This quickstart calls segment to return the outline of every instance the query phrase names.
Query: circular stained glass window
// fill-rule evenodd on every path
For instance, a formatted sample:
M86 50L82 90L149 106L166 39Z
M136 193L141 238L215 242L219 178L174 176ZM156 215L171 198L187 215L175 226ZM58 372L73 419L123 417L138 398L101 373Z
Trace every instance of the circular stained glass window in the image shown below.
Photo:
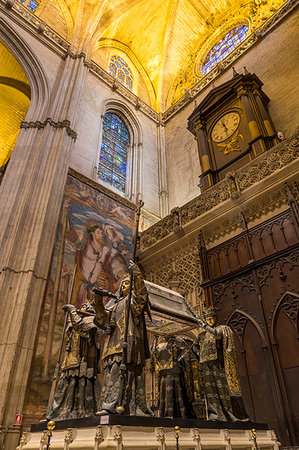
M226 34L220 41L220 42L213 47L206 58L203 64L201 71L203 75L207 75L218 63L224 59L243 41L244 41L248 33L248 26L242 25L233 29Z

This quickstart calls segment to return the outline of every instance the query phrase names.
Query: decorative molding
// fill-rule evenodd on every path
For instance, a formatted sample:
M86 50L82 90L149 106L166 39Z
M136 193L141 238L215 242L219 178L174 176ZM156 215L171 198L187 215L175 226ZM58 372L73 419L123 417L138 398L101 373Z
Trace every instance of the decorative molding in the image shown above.
M76 437L77 431L76 429L68 428L67 428L65 432L64 441L65 445L64 446L64 450L68 450L69 449L69 445L74 441Z
M174 208L169 215L143 232L141 236L140 246L141 252L152 246L171 234L179 230L184 234L184 227L192 221L208 211L228 200L235 201L239 201L244 191L268 177L297 159L299 155L299 127L293 136L262 154L254 160L243 167L229 174L229 176L186 204L181 207ZM268 207L271 211L275 204L280 204L287 203L286 194L276 190L276 192L271 194L273 197L271 203ZM250 207L243 210L244 215L248 221L253 220L253 217L257 218L256 203ZM259 214L262 215L262 211L267 208L267 202L261 200L261 206ZM233 218L231 218L229 228L234 228ZM219 228L218 233L219 235L224 232ZM241 227L240 220L237 225ZM208 239L212 239L211 233Z
M96 428L96 433L94 439L95 441L95 445L94 450L99 450L100 443L101 444L104 440L104 436L103 427L100 425L99 424Z
M40 449L38 450L44 450L48 440L48 431L46 430L44 430L41 435L40 442Z
M35 128L39 129L44 129L46 126L48 124L54 128L58 129L61 128L65 128L67 135L73 139L75 142L77 138L77 134L70 126L70 121L66 119L62 121L56 122L50 118L48 118L43 122L39 121L31 122L22 121L20 127L24 129Z
M21 450L26 446L30 439L31 435L31 433L27 432L23 432L22 436L21 437L18 449Z
M110 190L104 186L85 176L71 168L70 168L68 172L69 175L86 184L90 186L100 192L106 195L116 201L133 210L137 209L136 208L136 205L132 202L125 198Z
M149 281L173 290L184 296L187 300L186 305L191 309L192 313L196 315L198 311L202 311L203 303L203 291L200 285L202 278L197 238L194 237L186 242L179 241L179 245L173 246L170 252L164 252L159 256L154 257L147 261L140 261L144 269L146 278Z
M299 249L296 249L286 256L283 256L279 258L277 257L273 260L266 264L261 265L257 270L257 274L259 279L259 282L261 289L267 285L268 279L272 277L272 270L276 270L279 272L281 280L285 281L286 277L283 271L283 268L285 264L291 265L292 269L295 267L299 267Z
M262 26L257 29L224 60L214 69L194 86L181 98L162 114L158 113L133 93L124 86L118 82L107 72L93 61L86 62L84 53L75 54L69 50L71 44L51 28L45 22L30 11L19 2L11 0L0 0L0 3L3 3L5 8L15 13L33 27L40 39L43 36L47 37L51 42L47 42L48 46L56 51L65 59L68 55L72 58L84 58L84 63L90 70L93 73L112 88L118 91L118 93L146 115L157 123L162 122L165 124L173 115L193 101L196 96L200 93L240 56L259 40L263 37L289 13L297 6L297 0L289 0L267 21ZM20 25L24 26L24 22Z
M200 431L197 427L197 429L192 429L192 435L193 441L195 444L195 450L200 450L202 449L201 440Z
M117 426L113 426L113 439L116 443L117 447L117 450L123 450L123 444L122 427L119 425L115 425Z
M41 279L39 280L47 281L47 278L40 276L36 274L35 270L31 269L23 270L17 270L7 266L6 266L2 268L2 272L9 271L7 272L12 272L16 274L27 274L31 273L36 279Z
M258 200L254 200L245 206L242 210L237 212L224 220L218 221L215 225L211 225L204 230L204 236L206 244L211 244L238 230L241 232L242 228L242 216L245 218L246 222L253 222L263 216L265 216L269 213L281 208L284 204L287 209L287 201L284 187L281 186L264 196ZM292 186L294 193L296 190L295 182Z
M88 67L88 68L90 67L89 63L86 63L86 54L83 52L78 53L74 53L68 49L63 59L65 60L67 57L68 56L72 59L78 59L82 58L84 62L84 65Z
M89 68L92 73L97 76L109 86L112 90L117 92L134 106L136 110L140 110L141 111L150 118L157 123L159 123L159 114L142 100L138 97L132 92L119 82L111 75L101 67L92 60L88 65Z
M68 50L70 43L68 42L61 36L50 27L41 19L34 14L25 7L18 1L14 1L12 7L10 8L29 24L34 27L39 35L43 35L50 39L54 43L60 47L61 49Z
M156 437L159 444L159 450L164 450L166 449L165 442L165 436L163 427L158 427L155 429L156 435Z
M220 75L237 59L253 46L258 41L262 38L287 15L296 7L298 3L297 0L288 0L271 18L258 28L242 43L207 75L200 80L200 81L187 91L185 95L176 102L162 114L162 119L165 123L178 112L189 104L209 85Z

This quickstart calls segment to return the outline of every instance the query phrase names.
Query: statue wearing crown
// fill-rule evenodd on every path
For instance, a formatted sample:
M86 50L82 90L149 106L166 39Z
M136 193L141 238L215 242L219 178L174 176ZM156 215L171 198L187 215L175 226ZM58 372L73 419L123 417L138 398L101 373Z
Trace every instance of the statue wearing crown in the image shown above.
M102 290L94 288L95 298L96 324L102 328L106 328L108 334L103 351L102 357L104 364L104 375L100 401L101 410L96 413L99 415L121 413L128 415L153 415L145 400L145 390L143 374L143 369L145 362L150 356L145 323L145 312L150 316L148 294L138 266L131 261L129 268L129 274L123 278L119 290L104 307L103 297L112 295Z
M218 325L216 311L210 308L205 311L204 320L200 320L200 325L202 330L192 347L193 351L202 367L202 374L206 400L208 420L223 421L248 421L249 419L242 397L238 373L236 350L232 331L230 327L226 325Z

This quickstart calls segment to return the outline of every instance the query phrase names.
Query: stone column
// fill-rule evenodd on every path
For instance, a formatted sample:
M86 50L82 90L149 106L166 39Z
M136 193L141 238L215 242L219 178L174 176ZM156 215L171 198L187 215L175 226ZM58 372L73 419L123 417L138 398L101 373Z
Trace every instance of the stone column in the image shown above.
M20 433L14 425L14 416L22 411L33 353L34 345L55 236L71 152L76 138L75 130L81 98L88 69L82 56L67 55L56 84L56 91L51 93L52 103L47 109L48 117L32 122L22 122L21 131L0 189L0 293L1 315L0 356L1 363L0 372L0 424L3 428L3 444L6 450L16 449Z
M165 127L161 120L157 126L157 146L158 150L159 184L159 191L160 215L162 218L169 214L168 192L167 177L166 157L165 140Z

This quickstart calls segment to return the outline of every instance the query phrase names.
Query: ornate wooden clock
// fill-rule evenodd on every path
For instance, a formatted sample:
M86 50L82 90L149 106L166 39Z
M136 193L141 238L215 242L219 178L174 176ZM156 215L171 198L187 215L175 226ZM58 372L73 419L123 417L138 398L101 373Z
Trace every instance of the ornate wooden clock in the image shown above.
M205 190L225 177L227 173L235 170L249 162L263 152L270 148L278 142L276 135L267 107L269 99L261 89L263 84L255 74L249 74L245 68L245 74L238 74L234 72L233 78L227 82L213 89L197 107L188 119L188 129L194 134L198 144L199 154L202 170L200 177L200 187Z

